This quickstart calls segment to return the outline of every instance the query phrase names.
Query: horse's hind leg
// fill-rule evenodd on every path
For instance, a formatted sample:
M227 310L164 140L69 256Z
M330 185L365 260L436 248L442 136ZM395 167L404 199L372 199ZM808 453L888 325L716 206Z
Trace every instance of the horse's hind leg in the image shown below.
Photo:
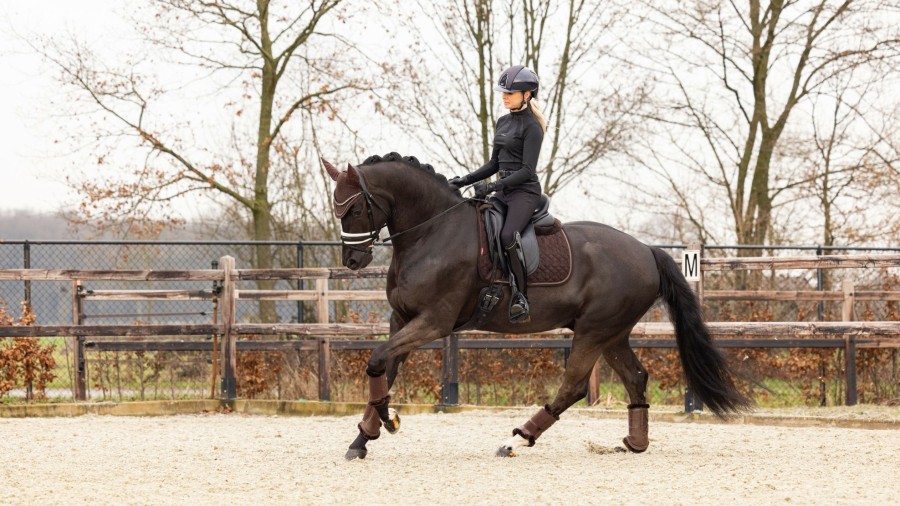
M626 447L633 452L638 453L645 451L649 445L648 429L649 405L646 401L646 389L649 377L647 373L629 344L627 337L613 343L602 352L606 361L616 372L621 378L630 399L628 410L629 434L622 440Z
M497 451L496 456L514 456L514 448L521 446L533 446L540 435L558 420L561 413L579 400L586 396L590 372L601 354L603 337L580 335L573 339L573 348L564 375L563 382L559 389L553 402L541 409L529 420L521 426L513 430L513 437L506 441Z

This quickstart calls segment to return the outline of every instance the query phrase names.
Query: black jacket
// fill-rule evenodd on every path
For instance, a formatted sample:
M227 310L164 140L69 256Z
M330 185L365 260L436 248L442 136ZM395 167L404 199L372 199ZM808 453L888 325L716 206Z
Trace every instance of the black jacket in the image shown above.
M536 171L537 164L543 138L543 130L529 107L522 111L512 112L499 118L497 122L491 159L483 166L466 177L467 183L473 183L487 178L501 171L500 190L510 190L520 187L540 193L540 186ZM507 175L507 171L512 173Z

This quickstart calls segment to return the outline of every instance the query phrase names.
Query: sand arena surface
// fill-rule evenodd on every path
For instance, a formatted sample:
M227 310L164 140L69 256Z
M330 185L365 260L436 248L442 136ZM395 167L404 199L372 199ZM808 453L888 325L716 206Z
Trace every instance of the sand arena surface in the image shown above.
M512 411L402 416L401 432L369 443L367 459L346 462L342 455L356 434L357 417L272 417L218 414L159 417L116 417L91 415L72 418L36 418L0 419L0 503L5 504L429 504L782 504L896 504L900 495L900 430L652 422L650 426L651 447L641 455L612 452L626 432L626 420L596 419L587 414L568 413L539 440L537 447L522 449L516 458L495 458L493 452L532 411Z

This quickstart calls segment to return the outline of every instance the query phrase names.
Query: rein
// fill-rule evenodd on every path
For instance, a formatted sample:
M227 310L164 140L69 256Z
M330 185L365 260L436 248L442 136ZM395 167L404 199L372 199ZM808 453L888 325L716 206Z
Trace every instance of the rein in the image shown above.
M391 214L384 210L369 191L363 174L359 172L359 182L361 191L347 199L343 204L348 203L361 195L365 200L370 224L370 231L361 233L349 233L341 231L341 242L349 248L363 252L373 249L376 241L380 238L381 231L387 224L376 228L373 209L377 208L389 218ZM419 228L438 218L443 216L465 203L480 200L468 198L463 200L438 214L414 226L391 235L382 240L382 244L388 242L401 235ZM357 247L357 245L370 243L363 248Z
M448 213L461 205L474 200L475 199L465 199L458 203L438 214L421 223L410 228L391 235L383 240L383 242L388 242L397 237L401 235L421 227L430 222Z

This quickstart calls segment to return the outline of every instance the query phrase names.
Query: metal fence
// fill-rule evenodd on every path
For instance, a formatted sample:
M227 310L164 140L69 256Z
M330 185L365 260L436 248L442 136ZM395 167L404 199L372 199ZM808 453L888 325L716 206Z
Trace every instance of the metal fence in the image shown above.
M222 255L234 255L239 265L253 266L259 242L228 242L21 241L0 243L0 268L182 270L211 268ZM103 351L86 349L88 398L96 400L161 399L209 397L216 391L209 354L192 351ZM30 303L39 325L72 324L76 317L89 324L157 324L212 323L216 311L211 301L86 301L79 316L74 314L70 286L64 282L24 282L0 281L0 299L10 305L9 312L17 317L21 300ZM564 349L524 350L460 350L459 401L472 404L540 404L552 399L569 353ZM844 394L841 377L842 351L829 349L726 350L745 377L755 399L768 405L840 404ZM316 399L317 357L314 352L240 351L238 358L244 380L240 392L245 397L291 399ZM777 290L830 290L847 272L854 276L858 288L899 290L898 269L875 269L860 271L799 270L749 274L711 273L703 279L707 289L753 286ZM809 321L838 319L841 311L835 302L750 301L707 302L707 318L712 321ZM414 354L394 388L399 401L438 402L440 398L441 350L424 350ZM860 401L873 402L898 396L897 349L861 350ZM339 266L340 243L318 242L273 242L262 244L271 250L275 268ZM331 354L332 400L360 401L367 399L362 374L368 351L336 350ZM51 399L71 399L73 390L72 355L68 338L40 338L41 344L51 350L55 365L45 394ZM900 248L824 248L812 246L769 246L765 247L705 246L706 256L733 256L751 248L767 256L783 256L801 253L898 252ZM331 322L382 322L388 318L391 308L383 301L338 301L330 305ZM615 374L605 364L599 371L599 403L612 406L628 403L622 386ZM302 302L275 301L275 317L282 322L315 322L315 308ZM645 348L638 352L653 377L654 370L678 367L675 352L664 348ZM859 302L859 320L898 320L895 302ZM651 403L682 403L682 386L676 382L651 381ZM384 279L330 280L330 289L384 289ZM84 283L83 290L155 288L152 282L106 282ZM238 321L259 321L259 305L252 301L240 301L237 308ZM378 245L372 265L388 265L391 252L388 246ZM666 321L665 311L660 306L649 311L644 321ZM312 288L299 282L279 281L273 289ZM27 386L19 383L7 396L14 399L28 396ZM195 282L165 282L165 288L198 288ZM684 246L668 245L674 253ZM238 288L257 288L247 282Z

